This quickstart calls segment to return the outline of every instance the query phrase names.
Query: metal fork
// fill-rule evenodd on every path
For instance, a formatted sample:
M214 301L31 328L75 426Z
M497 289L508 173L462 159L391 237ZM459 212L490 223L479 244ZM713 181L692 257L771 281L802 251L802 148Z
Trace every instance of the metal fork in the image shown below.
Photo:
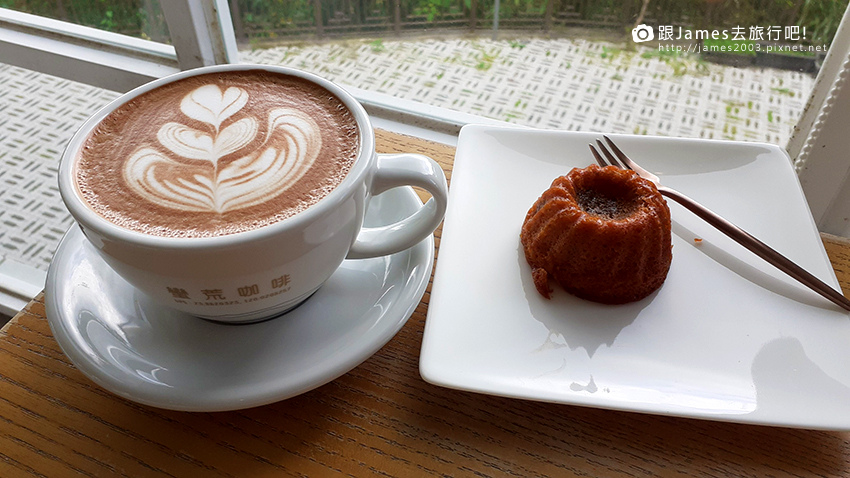
M599 140L595 140L603 154L602 156L593 144L588 145L599 166L610 165L635 171L639 176L654 183L661 194L677 202L731 238L749 250L798 281L846 310L850 310L850 301L841 292L837 291L772 248L742 229L676 190L663 186L657 176L647 171L626 156L607 136L603 136L613 153Z

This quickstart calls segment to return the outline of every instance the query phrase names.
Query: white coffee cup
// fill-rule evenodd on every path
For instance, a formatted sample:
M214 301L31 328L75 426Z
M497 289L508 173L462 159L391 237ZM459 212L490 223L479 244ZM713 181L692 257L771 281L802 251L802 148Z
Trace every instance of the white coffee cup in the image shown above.
M114 270L136 288L160 303L195 316L229 323L252 322L275 316L295 307L308 298L326 281L346 258L357 259L393 254L413 246L430 235L442 220L446 206L448 190L443 170L431 159L418 154L376 155L373 128L363 107L347 92L331 82L312 74L284 67L252 65L219 65L182 72L148 83L125 94L88 119L70 141L62 157L59 170L59 187L63 201L89 241ZM250 70L260 69L306 79L323 87L337 96L352 113L360 130L360 151L345 179L325 197L307 209L281 221L248 231L212 237L175 238L151 235L117 226L92 210L81 196L75 180L75 160L88 135L111 111L142 94L158 87L187 77L213 72ZM433 196L412 215L397 223L379 228L363 228L362 223L371 197L398 186L419 186Z

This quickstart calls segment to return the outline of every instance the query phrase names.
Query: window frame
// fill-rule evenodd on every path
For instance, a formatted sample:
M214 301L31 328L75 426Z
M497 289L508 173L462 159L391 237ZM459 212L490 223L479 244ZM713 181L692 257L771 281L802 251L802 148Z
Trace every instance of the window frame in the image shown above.
M161 4L163 13L170 32L172 45L140 39L67 22L0 8L0 58L5 63L123 93L158 78L183 70L204 66L238 61L238 52L228 6L226 0L170 0Z
M850 238L850 159L845 152L850 151L850 137L847 133L847 126L850 122L850 45L850 6L848 6L819 73L805 111L801 117L787 148L795 163L802 188L819 231L839 236Z
M0 8L0 58L5 63L115 91L123 92L160 77L179 71L175 47L51 19Z

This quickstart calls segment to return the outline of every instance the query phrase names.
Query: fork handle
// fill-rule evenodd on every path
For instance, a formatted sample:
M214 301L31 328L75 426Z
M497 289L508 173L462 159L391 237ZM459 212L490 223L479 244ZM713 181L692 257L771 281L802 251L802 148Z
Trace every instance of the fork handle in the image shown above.
M743 246L780 270L814 291L846 310L850 311L850 301L842 294L749 233L708 209L692 199L677 191L663 186L658 186L659 193L677 202Z

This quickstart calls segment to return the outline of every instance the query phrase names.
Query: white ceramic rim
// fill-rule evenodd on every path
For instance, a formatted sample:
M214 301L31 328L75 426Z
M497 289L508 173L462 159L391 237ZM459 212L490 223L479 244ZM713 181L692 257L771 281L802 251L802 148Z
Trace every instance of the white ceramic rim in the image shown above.
M358 101L341 87L330 81L308 72L291 68L271 65L243 64L229 64L204 67L184 71L158 79L134 89L111 102L86 120L70 141L62 155L59 167L59 190L65 204L71 214L82 226L110 239L152 249L213 249L230 247L239 244L267 239L286 229L301 227L316 215L337 207L354 191L354 185L365 180L375 156L374 132L366 111ZM150 235L124 228L110 222L87 207L80 196L74 180L74 169L76 154L96 125L119 106L145 93L163 85L185 78L209 73L229 71L246 71L261 70L303 78L326 89L338 97L354 115L360 134L360 143L357 157L350 171L337 187L309 209L282 220L257 229L231 234L211 237L173 238Z

